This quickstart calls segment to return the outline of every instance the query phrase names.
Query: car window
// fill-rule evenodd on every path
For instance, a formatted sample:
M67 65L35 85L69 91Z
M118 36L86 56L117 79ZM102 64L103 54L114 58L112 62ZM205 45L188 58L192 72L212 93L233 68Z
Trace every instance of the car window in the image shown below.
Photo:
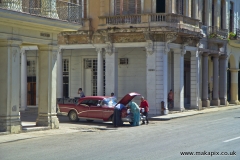
M98 100L89 100L88 103L89 106L97 106L98 104Z
M89 104L89 100L83 100L80 104L90 105Z
M102 104L102 106L109 107L114 107L117 103L117 99L114 97L111 97L103 99Z

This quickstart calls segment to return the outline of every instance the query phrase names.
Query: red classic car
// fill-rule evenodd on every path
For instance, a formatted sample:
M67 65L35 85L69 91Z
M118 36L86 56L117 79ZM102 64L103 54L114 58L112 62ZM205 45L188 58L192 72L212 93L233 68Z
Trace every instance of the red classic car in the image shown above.
M70 104L58 103L57 108L58 106L58 110L62 115L66 115L68 116L70 121L77 121L80 119L85 119L88 121L99 120L108 121L112 121L113 119L114 106L120 103L126 106L135 96L140 96L140 94L134 92L130 93L129 93L122 98L117 104L117 102L115 97L100 96L87 96L78 100L75 104ZM127 109L123 109L121 117L123 122L127 122L131 123L133 121L132 120L131 116L127 113Z

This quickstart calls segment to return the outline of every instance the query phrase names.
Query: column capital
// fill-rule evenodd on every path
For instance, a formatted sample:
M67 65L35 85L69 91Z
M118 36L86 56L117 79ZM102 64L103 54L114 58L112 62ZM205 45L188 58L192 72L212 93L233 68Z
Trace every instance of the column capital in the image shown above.
M104 51L102 49L104 48L96 48L97 53L102 53Z
M145 46L147 54L150 55L152 55L154 53L154 49L153 42L150 40L147 41L147 46Z
M219 58L220 55L218 54L210 54L210 56L212 56L214 58Z
M240 70L237 68L229 68L229 71L234 72L238 72Z
M114 54L112 53L117 53L117 51L116 47L113 46L112 43L108 43L107 45L108 46L104 48L106 53L110 55Z
M229 55L224 54L222 56L221 54L219 58L225 60L227 60L228 56Z
M209 55L209 53L207 52L202 52L202 56L204 57L208 57Z

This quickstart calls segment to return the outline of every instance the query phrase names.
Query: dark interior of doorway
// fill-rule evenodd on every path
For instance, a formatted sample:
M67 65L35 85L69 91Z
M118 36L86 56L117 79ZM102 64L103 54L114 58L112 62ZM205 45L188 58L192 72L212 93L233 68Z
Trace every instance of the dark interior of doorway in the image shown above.
M165 13L165 0L156 0L156 13Z
M227 72L227 99L228 103L231 99L230 95L231 96L230 92L231 84L231 73L228 69ZM230 68L230 63L228 63L228 68Z
M32 76L34 77L27 77L27 105L36 105L36 76Z

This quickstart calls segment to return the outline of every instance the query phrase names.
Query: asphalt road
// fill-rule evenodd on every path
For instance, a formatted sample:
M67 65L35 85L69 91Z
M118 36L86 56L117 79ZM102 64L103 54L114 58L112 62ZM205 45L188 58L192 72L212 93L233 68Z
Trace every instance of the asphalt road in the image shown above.
M132 127L127 124L125 126L115 129L111 124L98 122L89 123L81 121L70 125L64 118L60 121L63 128L71 125L71 129L75 132L67 132L63 134L45 134L45 136L36 136L32 138L9 142L0 143L0 160L11 160L15 159L22 160L63 160L67 159L92 160L123 160L127 159L132 160L179 160L192 159L196 160L200 159L221 160L240 160L240 109L229 110L216 112L176 119L168 121L151 121L149 125L145 125L137 127ZM180 155L184 152L194 155ZM218 154L234 154L232 155L216 155ZM31 133L22 133L26 135ZM42 132L48 133L47 130Z

